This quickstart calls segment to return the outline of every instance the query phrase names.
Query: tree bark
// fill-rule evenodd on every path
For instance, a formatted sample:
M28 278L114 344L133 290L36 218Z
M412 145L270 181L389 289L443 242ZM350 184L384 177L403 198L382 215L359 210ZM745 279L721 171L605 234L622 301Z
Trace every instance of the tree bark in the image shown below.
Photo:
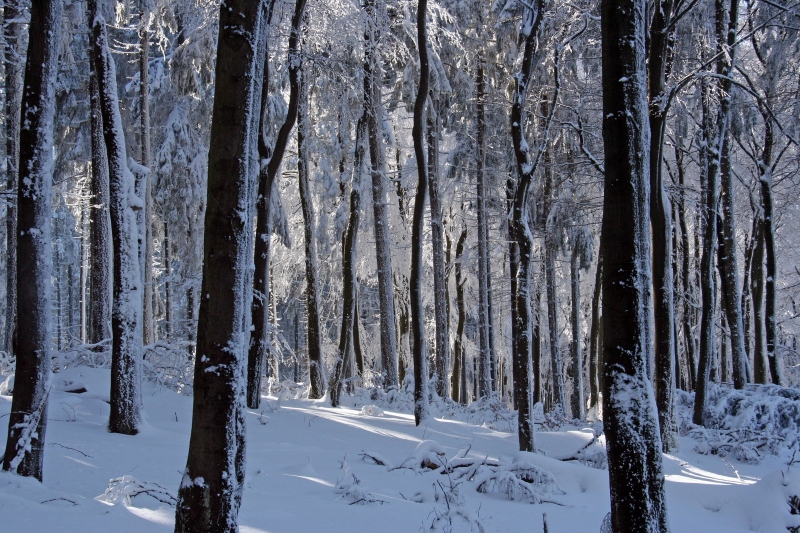
M571 406L572 418L585 419L583 369L583 359L581 343L582 337L580 322L580 254L578 248L573 248L570 265L571 275L571 319L572 337L571 348L573 391L571 398Z
M442 208L439 193L438 145L439 129L438 102L431 96L431 105L428 111L427 129L428 159L428 184L431 231L432 254L434 285L434 312L436 328L435 341L436 350L435 371L438 377L436 384L438 397L445 398L449 397L449 385L448 376L450 355L449 350L449 328L447 310L446 285L444 250L444 228L442 220Z
M211 126L208 171L208 200L205 217L203 276L197 332L197 353L194 377L193 415L188 458L178 494L175 531L181 533L204 531L235 533L244 482L245 450L245 378L252 298L252 280L248 274L253 260L253 199L257 177L252 164L256 159L256 139L261 85L260 70L263 60L266 27L264 3L241 0L228 0L220 6L219 34L215 78L216 85Z
M486 218L485 149L485 82L483 56L479 54L478 59L476 78L476 139L477 231L478 253L478 328L479 344L478 363L479 369L478 384L479 396L486 397L493 391L490 337L490 322L488 276L488 242Z
M366 0L364 6L368 19L368 26L365 35L365 106L368 110L367 120L374 219L374 230L378 279L380 321L381 363L383 374L383 386L385 390L398 388L398 361L395 319L394 288L392 278L392 268L390 235L391 229L388 222L386 191L384 185L386 164L379 119L382 115L382 109L380 87L380 71L377 53L379 35L376 27L378 16L383 14L384 9L377 9L374 0Z
M91 313L90 317L88 342L95 344L107 339L111 339L111 319L113 295L112 283L113 277L113 256L110 213L109 172L103 129L101 105L94 54L90 49L89 59L90 65L89 79L92 177L91 185L92 205L90 218L91 234L91 267L90 294L89 298ZM89 26L93 25L94 12L89 11Z
M142 273L143 287L142 335L144 345L152 344L156 339L154 315L154 291L152 266L153 262L153 217L152 184L154 173L151 171L147 179L142 200L144 204L143 213L144 222L143 247L142 251L144 268ZM140 74L140 120L141 164L152 170L149 97L149 35L146 18L150 15L146 11L147 0L139 0L143 18L140 36L139 70Z
M6 0L4 4L4 21L3 32L5 41L4 54L5 85L6 173L6 187L8 191L17 191L20 171L19 160L19 146L21 103L23 92L23 51L24 11L21 0ZM10 356L15 353L15 348L17 301L17 203L10 200L7 204L6 219L6 291L5 344L3 348Z
M655 380L656 398L663 451L668 453L678 446L673 430L675 424L673 411L675 382L675 323L672 266L672 232L671 203L664 184L662 158L667 117L664 103L666 99L666 73L670 68L673 55L669 50L674 28L672 17L673 0L656 0L650 27L650 43L648 60L650 147L650 204L652 229L655 361Z
M343 293L342 323L340 333L339 348L330 383L330 390L331 405L337 408L340 404L340 400L345 374L352 365L351 354L353 354L354 326L358 319L356 315L357 282L356 277L356 266L357 254L356 250L358 229L360 222L361 185L360 181L365 152L364 145L364 138L366 127L366 110L357 124L356 149L350 198L350 210L348 224L345 234L342 253Z
M590 408L594 408L599 407L600 397L600 370L602 366L600 332L602 326L600 318L601 314L602 273L603 269L602 258L600 255L596 266L595 285L592 300L591 328L589 337L590 351L589 375L590 383Z
M601 0L603 107L603 132L605 156L605 185L601 247L603 266L603 350L604 360L603 411L607 445L611 502L611 523L613 532L668 532L662 466L660 433L648 368L653 350L650 311L652 307L649 199L649 129L647 125L646 63L645 50L646 26L646 2L642 0Z
M424 310L422 298L422 254L423 242L422 238L428 178L425 155L425 111L429 88L429 66L426 23L427 13L427 0L419 0L417 14L417 45L419 57L420 77L414 108L412 132L418 175L418 179L412 223L412 238L410 290L411 324L413 346L414 378L415 382L414 397L414 408L415 422L418 427L422 420L429 418L428 376L424 319Z
M764 235L764 225L763 220L759 216L754 224L754 236L755 244L751 267L751 275L754 327L754 379L757 384L769 384L769 364L767 358L764 318Z
M463 404L467 404L467 397L465 377L465 365L463 336L466 319L466 311L464 297L464 285L465 281L462 270L463 268L462 261L465 243L467 236L467 229L463 228L456 245L454 265L456 290L456 305L458 317L456 331L453 354L454 360L452 382L453 399L458 402Z
M128 164L116 83L116 69L108 45L104 18L96 13L96 4L92 36L94 60L97 76L105 144L109 170L111 231L113 236L113 304L111 321L112 339L111 388L109 426L111 432L133 435L139 433L141 422L141 341L142 283L140 275L139 234L135 212L143 208L142 200L135 195L134 178Z
M515 77L515 88L510 116L512 138L518 181L514 198L511 222L519 252L519 263L516 278L517 289L512 302L516 310L516 321L512 326L513 345L512 352L515 403L518 410L518 431L520 451L535 451L534 431L531 408L530 362L533 338L531 327L534 320L531 310L530 286L533 239L529 221L528 197L535 165L531 160L524 132L524 109L538 30L544 10L543 0L537 0L529 7L524 9L521 38L525 39L521 68Z
M61 0L42 0L31 4L29 45L25 68L24 87L21 104L21 124L19 132L19 181L17 191L17 271L26 274L17 278L17 303L18 335L15 340L16 367L15 380L3 466L3 470L42 480L52 342L50 301L52 265L51 242L53 162L52 155L56 80L61 29L62 4Z

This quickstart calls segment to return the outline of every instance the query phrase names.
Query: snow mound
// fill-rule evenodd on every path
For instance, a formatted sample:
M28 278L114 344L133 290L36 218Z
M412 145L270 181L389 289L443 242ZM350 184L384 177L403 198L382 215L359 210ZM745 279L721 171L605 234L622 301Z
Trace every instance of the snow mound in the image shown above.
M164 504L175 507L177 500L176 496L169 490L157 483L146 482L142 482L130 475L125 475L118 478L114 478L110 480L108 486L103 494L94 498L98 501L113 505L120 503L126 506L130 506L133 498L140 495L147 495Z
M361 414L367 416L372 416L381 417L385 414L383 409L375 405L366 405L361 407Z
M437 442L432 440L426 440L419 443L414 450L404 461L394 468L390 468L390 470L405 468L419 472L427 470L436 470L446 464L446 452L443 446Z
M561 503L553 499L553 495L563 495L567 494L559 486L553 474L527 460L526 452L520 452L511 463L493 467L476 479L478 492L489 494L499 494L511 501L519 501L537 504L542 503Z

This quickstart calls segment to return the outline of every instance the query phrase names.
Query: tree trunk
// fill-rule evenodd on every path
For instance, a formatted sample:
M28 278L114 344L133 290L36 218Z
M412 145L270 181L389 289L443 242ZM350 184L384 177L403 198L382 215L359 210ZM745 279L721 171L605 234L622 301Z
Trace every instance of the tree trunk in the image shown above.
M603 104L603 132L605 156L605 187L602 228L601 253L603 264L603 352L604 358L603 413L607 444L611 501L611 524L613 533L634 532L666 533L668 529L662 468L660 433L648 368L653 348L650 321L651 299L649 188L649 129L647 125L647 108L645 52L646 26L644 0L603 0L601 4Z
M680 202L678 213L681 236L681 246L682 250L681 259L681 273L683 296L683 331L686 348L686 364L688 371L688 383L687 392L695 389L697 374L697 345L695 336L693 331L694 311L692 307L693 297L691 278L691 258L688 226L686 222L686 200L685 167L683 163L683 147L675 145L675 156L679 180L680 194L679 198Z
M667 116L664 104L665 98L666 73L670 68L673 55L669 49L674 29L672 18L673 0L656 0L650 28L650 41L648 62L650 146L650 204L652 228L655 362L655 380L656 398L663 451L668 453L678 446L673 432L674 420L673 412L675 381L675 323L672 267L672 236L671 203L664 184L662 159Z
M17 278L17 298L18 335L15 340L16 367L15 386L9 418L8 434L3 462L3 470L42 480L52 342L50 301L52 260L51 256L53 123L61 28L62 2L58 0L41 0L31 4L29 47L25 68L24 85L26 89L22 97L21 116L26 117L19 130L19 186L17 190L17 270L26 274Z
M174 321L173 310L172 277L172 258L169 235L169 225L166 221L164 224L164 238L162 247L163 249L164 272L165 282L164 287L165 309L165 335L167 339L172 339L174 330L173 321ZM187 312L187 318L190 316Z
M178 493L175 532L182 533L205 531L235 533L244 482L245 450L245 378L252 298L252 281L247 274L253 260L253 194L257 177L251 162L255 160L258 106L266 29L266 17L263 3L240 0L231 0L220 8L219 33L215 78L216 87L212 115L208 169L208 200L205 217L203 276L197 332L197 353L194 377L193 416L188 458Z
M414 108L412 135L418 173L418 181L412 223L412 241L410 287L411 326L412 334L415 389L414 394L414 408L415 422L418 427L422 420L429 418L428 376L424 316L424 308L422 298L422 254L423 242L422 238L424 213L428 180L425 156L425 111L429 88L429 66L426 23L427 13L427 0L419 0L417 12L417 45L419 57L420 77Z
M367 120L374 218L374 229L378 278L380 322L381 360L383 375L383 386L385 390L398 388L398 361L395 319L394 288L392 278L391 243L384 183L386 166L380 124L382 109L380 89L380 70L376 52L379 35L377 29L377 19L385 11L374 6L374 0L365 0L364 8L368 16L368 28L365 34L365 106L368 110Z
M19 164L20 150L19 143L23 72L23 47L24 11L21 0L6 0L4 4L4 23L3 32L5 41L4 54L5 85L6 173L6 187L10 192L18 189L20 168ZM17 298L17 203L10 200L7 204L6 219L6 290L5 345L2 349L10 355L15 353Z
M447 310L446 285L444 251L444 228L442 220L442 208L439 193L438 142L440 123L438 113L440 107L435 99L431 97L431 105L428 112L427 128L428 160L428 170L429 174L428 185L430 200L430 212L432 255L434 284L434 311L436 328L435 341L436 350L435 371L438 377L436 381L436 391L439 397L444 398L449 397L449 383L448 379L449 363L449 328Z
M141 325L142 293L136 212L144 207L140 199L134 195L134 178L128 165L116 83L116 69L108 45L104 19L97 13L93 19L93 51L99 91L105 144L109 171L111 231L113 236L113 304L111 322L112 337L111 408L109 419L109 431L131 435L138 434L141 424Z
M714 256L717 243L716 227L717 223L717 167L712 153L704 157L707 162L707 173L704 195L703 212L705 223L701 264L701 284L702 308L700 342L700 349L693 421L696 425L703 425L709 380L715 352L715 309L716 275L714 267ZM705 146L710 146L713 141L711 137L711 120L709 116L709 92L707 80L703 80L703 121Z
M151 171L147 179L142 199L144 204L142 215L144 219L143 249L142 251L144 267L142 275L143 289L142 333L144 345L152 344L156 339L154 315L154 291L152 266L153 262L153 219L152 182L155 174ZM139 61L140 83L140 94L141 164L152 170L149 97L149 33L144 19L140 31L140 46ZM140 0L143 19L150 15L146 11L147 0Z
M458 316L454 346L454 360L452 380L453 400L466 405L468 396L466 391L465 374L464 342L463 341L464 327L466 320L466 313L464 297L464 285L465 281L462 269L463 268L462 261L464 251L464 247L467 236L467 230L465 226L462 230L456 245L454 267L455 273L456 295L456 305Z
M599 407L600 397L600 368L602 368L600 334L601 327L600 318L600 312L602 285L602 273L603 269L602 258L600 255L596 266L595 284L592 301L592 311L590 335L589 344L590 342L590 369L589 373L590 385L590 408L594 408Z
M367 110L357 124L356 142L353 175L350 197L350 211L347 229L345 233L342 255L343 291L342 325L340 332L339 348L331 379L329 392L332 406L337 408L340 404L340 399L346 372L352 364L351 356L353 352L354 326L358 319L356 315L357 307L356 303L357 295L356 263L357 259L357 236L360 219L361 186L360 181L365 152L364 143Z
M485 164L485 75L481 54L478 58L476 78L476 137L477 225L478 259L478 328L479 344L478 361L479 365L478 388L480 397L487 397L492 390L491 354L489 334L489 303L488 280L488 243L486 217Z
M764 221L759 217L754 225L754 234L755 244L751 266L752 270L751 276L754 326L754 379L757 384L769 384L769 379L766 342L765 338L764 315L764 246Z
M571 400L571 406L572 418L585 419L583 375L583 360L581 343L582 337L580 322L580 256L578 248L574 248L572 254L570 265L571 269L571 295L572 299L571 314L572 341L571 346L573 389Z
M531 164L529 149L524 132L524 109L537 35L544 9L543 0L537 0L534 4L523 11L523 23L520 38L524 38L524 50L521 68L517 74L510 118L513 144L518 181L514 198L511 222L519 252L519 263L516 278L517 289L512 304L516 310L516 321L512 326L513 347L512 352L515 403L518 409L518 431L520 451L535 451L534 430L531 409L530 361L533 343L531 301L530 293L533 238L529 222L528 196L536 164Z

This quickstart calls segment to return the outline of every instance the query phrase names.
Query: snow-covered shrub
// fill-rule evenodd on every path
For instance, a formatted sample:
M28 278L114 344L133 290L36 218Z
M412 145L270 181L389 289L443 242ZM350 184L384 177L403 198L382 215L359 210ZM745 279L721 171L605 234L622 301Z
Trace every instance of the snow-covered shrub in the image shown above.
M800 389L770 385L748 385L744 390L737 390L710 383L705 427L693 425L691 421L693 396L678 390L676 404L681 434L691 436L697 441L696 452L731 457L743 462L756 463L767 453L782 456L789 455L800 446Z
M385 414L383 409L375 405L366 405L361 407L361 414L367 416L381 417Z
M476 479L477 488L478 492L500 494L509 500L527 502L539 504L544 502L559 503L551 498L555 495L562 495L566 494L558 485L553 474L533 464L526 458L524 453L520 452L510 464L499 465Z
M443 446L437 442L432 440L426 440L419 443L411 454L400 464L390 470L405 468L413 470L418 472L426 470L436 470L446 464L446 452Z
M9 353L4 351L0 351L0 375L5 376L14 373L15 369L15 358Z
M351 505L365 505L377 503L383 504L387 502L376 497L362 486L360 480L351 471L345 459L341 464L341 467L344 471L343 477L335 484L334 492L341 495L342 499L346 501Z
M280 401L295 399L305 398L307 397L309 388L307 384L293 382L295 381L287 380L279 381L273 377L270 377L267 385L267 394L276 398Z
M140 495L147 495L166 505L175 506L177 502L175 495L169 490L157 483L146 482L142 482L130 475L125 475L121 477L111 479L103 495L98 496L94 499L113 505L119 503L129 506L133 498Z
M191 350L191 346L188 341L172 342L159 341L143 348L143 374L146 379L156 384L177 392L188 395L192 393L194 366L194 360Z

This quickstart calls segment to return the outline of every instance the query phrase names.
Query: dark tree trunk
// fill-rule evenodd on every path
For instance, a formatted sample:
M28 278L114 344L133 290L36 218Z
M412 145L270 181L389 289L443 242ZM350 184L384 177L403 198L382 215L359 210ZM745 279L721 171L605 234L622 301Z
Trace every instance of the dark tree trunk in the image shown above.
M442 220L442 208L439 193L438 144L440 122L438 114L440 105L432 96L428 112L427 129L428 159L428 190L430 198L430 212L432 255L434 284L434 312L436 328L435 335L436 356L435 361L435 371L438 377L436 383L438 397L444 398L449 397L449 384L448 380L449 362L449 328L447 310L446 285L444 250L444 228Z
M589 338L590 348L589 361L590 397L590 404L591 408L595 408L599 406L600 398L600 369L602 368L600 334L601 328L600 311L602 287L602 257L598 257L598 262L596 268L595 284L592 301L592 309L591 326Z
M354 350L354 329L358 319L356 302L357 296L356 264L357 258L356 244L360 218L361 186L360 182L365 153L364 140L366 125L366 112L357 123L356 149L350 198L350 209L348 225L345 233L342 254L343 292L342 296L343 302L339 347L337 357L330 382L330 394L331 404L334 408L339 406L345 375L352 364L351 355Z
M259 2L231 0L221 7L215 80L216 86L211 126L208 171L208 200L205 217L203 276L197 332L197 352L194 377L193 415L188 458L178 493L175 533L215 532L235 533L244 482L245 450L245 378L252 298L252 279L246 274L253 260L253 195L257 178L251 161L255 160L257 132L266 21L264 5Z
M142 215L144 219L143 248L141 252L144 267L142 272L143 294L142 331L144 345L155 343L156 337L154 314L154 291L152 267L153 263L153 220L152 183L154 174L152 170L147 178L142 198L144 206ZM140 121L141 135L140 139L141 147L141 165L152 169L150 123L149 94L149 32L143 20L140 32L139 70L140 74ZM147 16L146 8L148 0L139 0L143 16Z
M90 218L91 234L91 273L89 302L91 310L88 341L94 344L107 339L111 340L111 328L113 264L113 257L110 214L109 175L108 163L103 132L102 114L96 67L94 63L94 53L90 52L89 95L90 99L91 155L92 179L91 184L92 206ZM93 24L93 13L89 14L89 25Z
M715 350L715 314L716 275L714 265L714 256L717 244L716 226L717 196L717 178L718 174L714 157L709 153L704 158L707 162L707 168L703 202L703 212L705 223L701 264L701 285L702 307L700 341L700 348L693 420L694 424L703 425L704 421L708 387ZM711 146L711 120L709 116L709 92L707 80L703 80L703 121L705 146Z
M479 368L478 385L478 392L481 397L487 397L492 390L491 356L489 326L488 253L488 242L486 218L485 149L485 77L482 56L478 56L476 83L477 90L475 107L476 117L476 142L477 230L478 252L478 325L479 351L477 355Z
M672 225L670 200L664 186L662 159L667 116L663 103L666 98L665 89L667 72L673 55L669 49L674 26L672 19L673 0L656 0L650 28L650 42L648 59L650 147L650 203L652 230L653 263L654 323L655 357L655 388L663 450L668 453L678 446L673 432L674 420L673 412L675 380L675 323L672 269Z
M365 34L365 105L368 110L367 124L368 132L374 218L374 228L378 277L380 322L381 358L384 389L398 388L398 362L395 320L394 288L392 278L392 271L390 229L388 221L386 192L384 187L385 173L385 156L379 122L382 115L382 109L379 79L380 75L379 63L375 49L380 37L377 30L377 18L385 12L374 5L374 0L365 0L364 7L368 16L368 28Z
M646 68L645 64L646 4L645 0L602 0L601 7L603 105L603 132L605 156L605 187L601 247L603 266L603 347L604 361L603 410L608 456L612 531L616 533L637 532L666 533L668 529L662 468L660 433L648 368L653 347L650 320L651 298L649 194L649 130L647 120Z
M754 330L753 334L754 340L754 381L759 384L769 384L769 377L764 321L764 247L764 224L760 216L754 224L754 235L755 245L753 253L751 268L752 299L753 303Z
M518 431L520 451L535 451L534 431L531 408L530 360L533 346L531 300L530 292L533 239L529 221L528 197L535 165L531 160L524 132L524 110L538 30L544 10L543 0L537 0L530 8L525 8L523 14L523 33L519 36L524 39L524 49L521 68L515 77L516 81L510 116L513 146L518 180L513 203L511 222L519 252L519 261L516 278L516 293L512 295L512 304L516 310L516 321L512 326L512 357L515 401L518 411Z
M678 215L681 234L681 273L683 300L683 331L686 350L686 364L688 371L688 384L687 391L693 390L696 384L697 364L697 344L693 329L694 318L695 314L692 306L694 293L692 289L693 285L691 281L691 252L689 242L689 232L686 220L686 200L685 167L683 163L683 147L675 145L675 154L680 190Z
M468 399L468 395L466 390L465 373L464 343L463 342L464 327L466 320L466 312L464 296L464 285L465 281L462 269L463 268L462 261L465 243L467 236L467 229L463 228L456 245L454 266L456 290L456 306L458 315L454 347L454 361L452 379L453 400L466 405Z
M584 398L583 365L583 359L581 343L582 337L580 322L580 252L576 247L572 252L570 265L571 269L571 322L572 336L571 349L573 388L571 399L571 410L573 418L584 419L585 415Z
M413 346L414 378L415 382L414 399L415 406L414 410L416 426L429 417L428 376L424 319L424 308L422 298L422 275L423 222L428 180L425 152L425 111L429 88L429 66L426 23L427 0L419 0L417 14L417 45L419 57L420 77L414 108L412 135L418 173L418 181L412 223L412 241L410 287L411 324Z
M5 41L4 54L5 84L6 185L8 191L17 190L20 169L19 162L20 152L19 143L23 72L23 47L24 11L21 0L6 0L4 6L4 23L3 32ZM9 354L15 353L15 346L17 302L17 202L8 202L6 214L6 290L5 345L3 349Z
M29 45L25 71L19 142L19 186L17 190L17 270L26 274L17 278L17 301L18 335L15 340L16 366L15 380L3 466L3 470L42 480L51 351L52 347L50 306L51 276L52 168L53 124L58 53L60 45L62 2L58 0L40 0L31 4Z
M111 320L112 342L111 385L109 427L110 432L134 435L139 432L141 423L141 342L142 281L140 275L139 238L135 211L142 208L141 200L131 201L135 198L134 179L128 165L117 91L115 65L109 49L104 21L101 15L95 14L93 29L93 52L100 99L104 138L109 170L111 231L113 236L113 304Z
M163 250L162 250L164 265L164 272L165 280L164 289L165 311L164 321L165 323L165 334L167 339L171 339L173 335L173 331L174 327L172 283L172 254L170 246L169 231L169 224L165 222L163 232L164 230Z

